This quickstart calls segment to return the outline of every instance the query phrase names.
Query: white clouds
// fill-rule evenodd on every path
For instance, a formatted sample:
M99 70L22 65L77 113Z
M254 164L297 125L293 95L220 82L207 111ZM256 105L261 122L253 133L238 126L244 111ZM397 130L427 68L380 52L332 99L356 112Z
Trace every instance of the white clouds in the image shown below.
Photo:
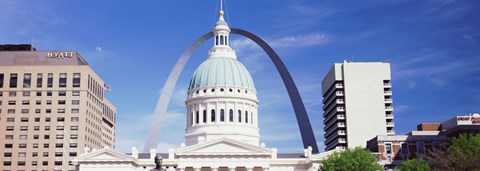
M284 47L303 47L307 46L318 45L327 43L331 40L331 36L328 35L324 33L310 33L312 34L300 35L292 36L288 36L280 38L267 41L270 45L270 46L279 48Z
M102 48L100 47L96 47L95 50L99 52L103 51L102 50Z

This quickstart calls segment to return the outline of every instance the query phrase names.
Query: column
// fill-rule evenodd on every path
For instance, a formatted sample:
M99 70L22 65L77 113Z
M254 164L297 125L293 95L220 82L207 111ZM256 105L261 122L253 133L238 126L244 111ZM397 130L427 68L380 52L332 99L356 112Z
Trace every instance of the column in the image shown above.
M232 171L235 171L235 168L231 168L228 170Z
M247 171L253 171L253 167L247 167L247 169L246 167Z
M218 171L218 168L211 168L212 171Z
M201 171L201 168L194 168L195 171Z

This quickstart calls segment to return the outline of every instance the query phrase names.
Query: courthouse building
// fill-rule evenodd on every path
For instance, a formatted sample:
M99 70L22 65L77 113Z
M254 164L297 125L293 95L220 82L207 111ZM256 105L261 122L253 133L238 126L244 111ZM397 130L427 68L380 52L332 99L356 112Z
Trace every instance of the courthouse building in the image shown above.
M30 45L0 45L0 170L4 171L11 170L28 170L32 171L53 170L76 170L70 161L82 153L85 147L92 148L115 147L115 122L116 108L104 97L105 83L89 66L79 53L71 50L37 51Z
M230 47L229 34L231 30L223 17L223 11L220 11L220 17L213 30L214 36L214 43L208 54L208 58L198 67L191 79L186 100L186 122L185 143L179 149L170 149L168 153L163 154L163 167L170 171L263 171L267 170L280 171L311 171L318 170L320 161L334 151L321 154L312 154L312 148L308 148L303 152L292 154L278 154L277 148L268 148L260 143L259 117L258 109L259 105L253 80L250 74L243 64L238 61L234 50ZM155 166L153 158L156 154L156 149L148 153L138 153L137 149L133 149L131 154L123 154L110 149L91 150L87 149L84 154L75 159L74 163L80 171L109 170L116 171L123 170L127 171L144 170L149 170Z

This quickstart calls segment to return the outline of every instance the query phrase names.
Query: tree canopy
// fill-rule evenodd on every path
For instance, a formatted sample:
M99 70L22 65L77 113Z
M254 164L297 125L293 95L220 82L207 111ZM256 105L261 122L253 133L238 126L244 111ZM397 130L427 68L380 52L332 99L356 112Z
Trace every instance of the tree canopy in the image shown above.
M401 171L429 171L430 169L428 164L423 160L416 158L415 159L411 159L403 162L401 166L400 166L397 168Z
M432 151L430 156L427 159L430 165L435 170L480 170L480 134L473 135L465 133L461 135L453 140L445 151L438 150Z
M382 166L377 163L377 158L368 151L360 147L357 147L353 149L347 148L346 150L339 153L335 153L330 156L326 159L322 161L322 164L320 168L321 171L349 171L356 170L369 171L384 170Z

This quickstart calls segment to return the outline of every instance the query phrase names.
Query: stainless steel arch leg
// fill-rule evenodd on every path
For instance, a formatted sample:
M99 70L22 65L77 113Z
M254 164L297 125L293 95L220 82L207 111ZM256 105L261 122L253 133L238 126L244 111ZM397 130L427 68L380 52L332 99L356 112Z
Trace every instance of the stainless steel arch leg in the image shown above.
M194 51L202 44L207 40L213 37L213 31L205 34L194 42L181 56L170 73L165 83L158 101L157 102L156 107L154 113L152 117L152 122L149 130L147 136L143 150L144 153L148 153L151 148L156 148L159 141L160 133L162 126L163 119L168 107L170 100L178 79L186 63Z

